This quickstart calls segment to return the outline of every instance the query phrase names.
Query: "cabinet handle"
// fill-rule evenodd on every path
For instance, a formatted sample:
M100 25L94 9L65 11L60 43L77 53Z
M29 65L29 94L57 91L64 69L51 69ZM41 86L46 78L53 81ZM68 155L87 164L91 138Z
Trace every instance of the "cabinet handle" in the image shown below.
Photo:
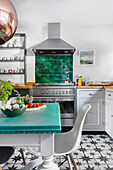
M111 96L111 94L108 94L108 96Z
M90 96L94 94L90 93L89 93Z

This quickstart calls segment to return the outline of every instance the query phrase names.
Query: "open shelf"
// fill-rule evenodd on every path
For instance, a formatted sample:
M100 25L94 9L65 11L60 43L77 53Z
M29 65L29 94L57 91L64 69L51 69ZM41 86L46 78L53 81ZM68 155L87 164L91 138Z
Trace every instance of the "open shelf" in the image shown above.
M26 60L0 60L0 62L24 62Z
M12 74L10 75L19 74L24 74L24 72L22 73L0 73L1 74L6 74L4 75Z
M19 64L17 63L21 62L23 64L20 64L20 67L23 67L18 69L24 69L24 72L20 73L22 72L16 73L10 73L0 72L0 75L23 75L24 77L24 84L26 84L26 37L25 33L16 33L12 38L10 41L9 40L5 46L0 46L1 53L2 55L0 56L5 56L6 58L6 59L10 57L14 57L15 58L19 51L22 54L18 56L20 58L18 59L17 61L16 59L12 60L11 59L9 60L0 60L0 62L5 64L3 69L5 70L7 68L9 70L8 68L10 68L14 70L17 66L17 69ZM14 54L16 50L17 54L15 56ZM24 57L24 59L22 60L20 59L22 57ZM1 57L0 59L2 59ZM14 68L13 66L14 64Z
M20 49L24 49L23 45L22 47L0 47L0 49L15 49L19 48Z

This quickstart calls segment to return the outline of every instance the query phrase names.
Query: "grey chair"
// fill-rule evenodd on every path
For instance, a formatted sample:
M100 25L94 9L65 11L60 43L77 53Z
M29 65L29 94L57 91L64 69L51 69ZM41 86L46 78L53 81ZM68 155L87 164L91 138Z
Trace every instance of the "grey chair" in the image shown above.
M58 156L59 155L66 155L67 157L68 162L69 166L69 169L72 170L71 161L71 159L74 166L75 170L77 170L77 168L73 157L72 154L74 152L78 149L80 143L81 137L83 126L86 116L88 112L91 108L91 105L89 104L85 104L87 105L84 105L80 112L78 114L74 125L71 131L64 133L59 133L55 134L55 148L54 155Z

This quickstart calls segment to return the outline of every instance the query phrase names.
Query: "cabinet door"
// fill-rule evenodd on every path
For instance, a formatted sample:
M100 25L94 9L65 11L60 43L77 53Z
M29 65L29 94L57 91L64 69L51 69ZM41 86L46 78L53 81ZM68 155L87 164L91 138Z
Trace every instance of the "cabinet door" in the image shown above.
M87 104L91 104L91 109L88 113L86 117L83 130L90 131L97 131L102 129L102 100L100 99L89 99L91 100L85 99L80 99L79 103L79 107L82 108L83 105Z
M106 121L106 131L113 139L113 92L106 92L106 119L105 117Z

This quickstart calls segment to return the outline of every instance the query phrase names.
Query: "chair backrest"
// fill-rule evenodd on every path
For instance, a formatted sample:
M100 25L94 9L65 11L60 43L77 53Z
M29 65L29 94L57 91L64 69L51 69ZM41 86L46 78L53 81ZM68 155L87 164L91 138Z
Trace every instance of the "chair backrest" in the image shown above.
M85 119L88 112L91 108L91 105L90 104L86 104L86 106L85 104L77 115L77 117L74 125L70 133L72 134L75 141L75 143L73 147L73 151L77 149L79 146L81 138L82 131Z
M83 126L85 119L86 116L91 107L91 105L89 104L85 104L87 105L84 105L80 112L78 114L74 125L71 131L68 132L55 134L55 155L59 155L66 154L73 152L77 149L78 149L80 143L82 131Z

